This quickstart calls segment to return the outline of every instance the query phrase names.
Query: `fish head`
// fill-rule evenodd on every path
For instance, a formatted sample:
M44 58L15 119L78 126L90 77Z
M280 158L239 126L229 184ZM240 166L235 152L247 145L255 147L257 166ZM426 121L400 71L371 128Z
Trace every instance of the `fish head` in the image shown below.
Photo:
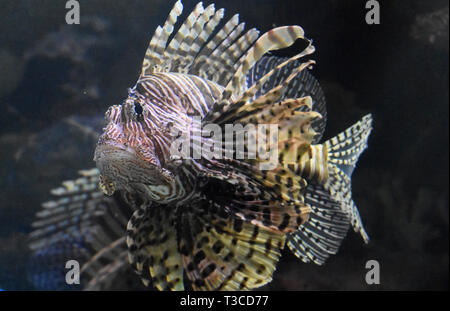
M149 193L149 189L159 189L171 184L174 179L173 174L167 169L163 167L164 159L161 148L161 141L160 134L156 126L152 123L150 112L146 107L145 99L131 92L129 96L122 104L109 107L105 115L107 124L100 137L95 151L94 160L100 172L100 186L105 194L111 195L117 190L124 190L130 192L140 191ZM155 199L160 197L153 191L150 196L155 195Z

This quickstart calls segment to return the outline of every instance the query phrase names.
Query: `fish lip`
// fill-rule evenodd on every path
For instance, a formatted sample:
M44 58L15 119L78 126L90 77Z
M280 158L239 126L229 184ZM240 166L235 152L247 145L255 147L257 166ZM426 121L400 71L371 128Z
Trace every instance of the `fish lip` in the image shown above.
M105 155L111 154L124 151L131 155L137 156L136 152L131 148L122 144L121 144L114 142L108 142L106 143L98 144L95 150L94 157L93 161L98 161L105 157Z
M116 142L108 142L97 145L94 155L94 160L101 174L111 180L128 184L131 183L139 183L155 185L165 184L171 180L166 174L164 169L152 163L150 163L141 158L136 151L132 148ZM112 172L119 172L123 173L119 177Z
M112 163L123 162L123 163L132 162L137 165L142 169L155 170L156 166L141 159L136 152L131 148L122 144L114 143L108 143L106 144L102 144L97 146L95 150L94 156L94 160L96 163L98 168L102 171L102 167L106 165L111 165Z

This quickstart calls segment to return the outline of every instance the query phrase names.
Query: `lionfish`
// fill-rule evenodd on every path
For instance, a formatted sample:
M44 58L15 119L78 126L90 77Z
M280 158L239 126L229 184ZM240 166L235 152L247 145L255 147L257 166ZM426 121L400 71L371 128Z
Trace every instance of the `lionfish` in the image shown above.
M369 242L351 193L351 176L360 155L366 147L372 121L371 115L366 115L357 123L335 137L320 143L326 121L325 97L321 87L308 70L315 62L311 60L301 63L300 59L314 52L314 47L300 26L277 27L260 36L256 28L244 32L244 23L239 23L238 13L220 27L225 9L216 10L213 3L205 8L199 3L175 32L175 24L183 9L182 2L177 1L163 27L158 26L145 54L140 77L125 101L108 109L106 113L106 125L96 147L94 159L98 168L82 171L79 179L64 182L62 186L51 192L59 198L44 204L34 224L31 246L36 256L64 256L65 260L75 259L80 262L84 289L104 289L127 274L132 267L146 286L153 286L160 290L241 290L258 288L271 281L282 251L286 245L302 261L323 264L330 255L336 253L350 226ZM252 157L247 125L274 124L277 130L274 138L262 146L277 150L276 164L266 169L261 166L268 158L259 153ZM214 124L223 129L230 125L239 125L232 137L247 137L242 157L237 156L235 143L215 141L205 131L195 132L200 119L201 125ZM268 52L292 46L297 39L305 40L307 47L290 59L273 56ZM174 157L171 146L183 134L189 135L191 157ZM213 147L215 143L220 146L222 157L192 157L198 146Z

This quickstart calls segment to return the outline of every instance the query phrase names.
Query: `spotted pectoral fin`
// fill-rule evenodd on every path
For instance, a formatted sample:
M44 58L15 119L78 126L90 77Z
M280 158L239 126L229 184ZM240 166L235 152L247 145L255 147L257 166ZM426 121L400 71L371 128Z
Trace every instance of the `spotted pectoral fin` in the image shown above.
M239 173L240 167L235 167L235 170L227 175L218 175L210 178L207 184L204 186L203 191L207 196L215 202L221 202L226 208L213 207L214 211L221 211L246 222L262 227L273 232L284 233L291 232L297 229L297 227L307 221L310 210L308 206L304 204L301 190L306 187L306 183L298 183L302 178L297 178L294 183L293 175L282 176L282 172L277 175L273 172L269 175L264 175L258 176L267 182L263 185L253 175L251 179L245 175ZM234 182L234 186L229 184ZM288 174L287 170L284 174Z
M130 220L127 227L127 242L129 254L129 259L136 272L139 274L145 286L147 286L151 283L160 290L183 290L183 267L181 257L178 251L174 210L166 206L155 206L157 205L146 208L142 207L136 210Z
M256 288L270 282L285 243L285 235L273 232L266 228L257 226L228 214L220 207L211 202L205 201L199 201L188 207L186 211L178 214L179 230L179 247L184 268L194 290L246 290Z

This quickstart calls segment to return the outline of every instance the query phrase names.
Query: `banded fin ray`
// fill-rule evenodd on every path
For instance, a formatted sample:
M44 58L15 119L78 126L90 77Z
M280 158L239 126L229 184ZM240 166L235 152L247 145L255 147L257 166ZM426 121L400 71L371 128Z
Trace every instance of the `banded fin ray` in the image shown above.
M164 52L167 44L167 40L174 30L174 26L178 18L182 14L183 6L180 0L178 0L170 12L168 17L163 27L158 26L152 38L146 51L142 66L142 70L141 77L151 73L156 72L161 72L163 69L162 65L164 58Z
M329 192L319 184L309 184L306 190L305 203L309 206L311 210L308 221L301 225L297 231L288 234L287 239L287 245L292 252L303 261L307 263L311 261L320 265L332 254L336 254L338 250L342 240L346 235L350 224L347 213L341 209L340 203L333 199Z
M127 284L126 278L131 282L135 281L135 275L134 271L131 271L130 266L127 259L128 255L125 245L125 239L121 239L119 243L123 243L121 248L121 252L119 252L115 255L115 259L112 260L97 270L92 276L88 283L84 286L84 290L90 291L107 290L114 290L114 285L120 282Z
M361 154L367 147L368 138L372 130L372 115L368 114L359 121L349 128L336 136L328 140L324 144L328 151L330 178L325 185L332 193L343 205L344 210L349 214L352 226L355 232L359 232L365 243L368 243L369 237L365 230L357 207L352 199L351 184L351 175Z
M239 24L239 14L235 15L216 32L215 30L224 16L224 9L216 10L212 4L204 9L202 3L198 3L179 28L175 30L175 25L184 10L181 1L177 1L171 11L164 25L158 26L148 46L142 65L141 78L157 72L170 72L187 73L201 77L225 86L234 73L236 65L247 50L256 40L259 33L255 28L244 33L244 23Z
M180 250L187 275L192 284L192 288L196 290L246 290L262 286L271 280L285 242L284 234L279 234L232 217L222 209L223 207L205 201L190 205L190 213L179 213L179 224Z
M349 177L351 176L361 153L367 148L367 144L368 138L372 129L372 119L371 115L366 115L360 121L355 124L331 139L325 142L329 155L329 161L336 166Z
M239 168L238 164L235 172L215 175L214 177L210 176L208 183L203 191L212 201L222 205L223 209L214 209L225 212L233 217L271 231L271 232L282 233L291 232L295 230L308 219L309 208L303 204L301 200L293 198L293 193L280 185L287 182L286 178L280 177L276 177L272 179L274 189L269 189L266 191L261 191L261 185L262 181L255 177L247 178L250 174L248 170L252 171L252 168ZM234 185L230 185L230 180L233 180Z
M266 101L266 106L273 104L289 97L294 99L300 94L294 90L289 92L288 85L292 86L299 81L299 77L307 66L311 66L314 62L310 61L303 63L298 62L299 59L314 52L315 48L310 42L309 45L300 53L288 59L285 59L275 66L272 67L264 65L270 57L265 56L258 60L246 75L246 82L247 84L245 92L241 93L235 100L222 100L212 107L209 113L205 118L205 122L210 122L219 123L224 121L227 116L235 114L245 106L248 114L250 113L249 108L259 102L260 103L257 107L261 108L261 102L263 102L263 97ZM268 101L267 97L271 94L279 95L277 97L273 97ZM320 109L322 111L326 113L326 109ZM259 71L262 66L264 71ZM225 91L221 98L225 97ZM292 71L287 71L288 67ZM270 65L275 62L269 62ZM312 110L318 111L316 108Z
M142 282L147 286L151 283L160 290L184 290L183 275L183 268L178 248L174 210L169 207L155 205L148 208L142 206L134 212L127 226L127 244L129 252L129 261L141 278Z
M244 159L238 160L234 146L225 144L224 155L231 151L232 155L223 160L208 160L212 165L202 165L202 174L207 175L210 180L214 178L226 183L240 184L242 190L234 189L229 192L236 194L227 197L230 202L227 206L228 211L241 219L277 232L290 232L295 230L308 219L309 208L304 204L304 190L307 186L306 177L315 177L316 172L311 169L308 165L311 161L309 154L314 152L311 145L316 133L311 127L311 121L321 117L319 113L312 111L312 97L290 98L281 101L291 81L310 65L312 61L301 64L283 81L256 98L248 95L249 101L236 103L224 112L210 121L224 126L228 124L254 125L265 124L276 124L278 131L277 137L266 142L265 150L273 152L279 150L279 154L275 155L275 166L266 171L260 167L267 161L257 153L255 158L250 158L250 150L244 151ZM217 192L209 195L216 200L227 200L224 198L219 198ZM286 61L278 69L271 71L273 75L290 61ZM265 195L258 194L256 189L266 189ZM235 132L236 138L244 129ZM207 167L213 167L220 170L214 171ZM322 177L322 172L318 171L317 176ZM202 159L197 162L206 162Z
M210 69L214 63L214 59L217 59L216 55L213 54L223 49L224 49L228 38L231 36L235 35L239 24L239 16L240 15L236 14L228 20L223 26L204 46L196 56L193 64L191 69L190 69L189 73L208 79L212 81L218 80L211 76ZM239 32L238 35L243 29ZM209 34L210 36L213 34Z
M243 57L240 61L240 65L237 69L236 72L226 86L222 98L224 100L232 99L230 100L233 101L245 90L245 78L248 72L263 55L272 50L276 50L291 46L297 39L304 39L304 30L299 26L285 26L281 27L275 28L267 32L260 37L256 41Z
M309 70L302 70L289 84L285 93L280 99L282 101L289 98L301 98L305 96L311 96L312 100L312 110L320 113L321 117L312 121L311 125L316 133L313 143L317 143L320 141L325 129L327 119L326 102L324 93L319 83ZM254 66L247 75L247 84L250 88L273 69L289 59L271 56L264 56ZM263 84L261 88L257 88L257 92L254 94L255 99L268 90L281 83L287 78L292 71L300 65L299 61L296 59L282 67L266 79L262 80ZM304 111L302 108L298 110Z
M192 41L196 34L196 28L197 22L202 22L199 18L204 12L203 4L199 2L183 23L178 30L175 35L165 49L164 54L165 63L163 64L163 68L168 68L167 71L170 72L182 72L180 71L176 71L174 64L178 61L184 61L189 50L189 46L187 42ZM194 37L189 37L192 35Z
M97 169L80 171L81 177L75 180L64 182L62 186L51 191L57 199L43 203L43 210L37 213L37 218L32 225L35 229L30 234L30 247L33 253L32 257L39 256L51 249L67 254L60 269L64 269L64 265L68 258L78 260L81 266L81 278L85 289L108 288L112 285L107 281L117 276L116 273L131 273L133 269L128 265L119 269L112 269L118 257L126 252L126 247L123 236L125 235L126 223L131 214L131 209L117 197L104 197L98 185L99 173ZM101 270L108 274L108 278L97 278ZM59 281L65 283L65 280Z
M372 129L372 115L366 115L358 122L343 132L325 142L323 149L327 151L328 165L328 178L324 184L311 184L306 188L305 201L311 208L310 220L301 226L299 230L289 235L287 245L296 256L307 262L312 261L320 266L332 254L336 253L342 240L346 236L350 223L355 232L359 232L366 244L370 240L364 228L359 212L352 198L351 189L351 174L360 155L367 146L367 141Z

